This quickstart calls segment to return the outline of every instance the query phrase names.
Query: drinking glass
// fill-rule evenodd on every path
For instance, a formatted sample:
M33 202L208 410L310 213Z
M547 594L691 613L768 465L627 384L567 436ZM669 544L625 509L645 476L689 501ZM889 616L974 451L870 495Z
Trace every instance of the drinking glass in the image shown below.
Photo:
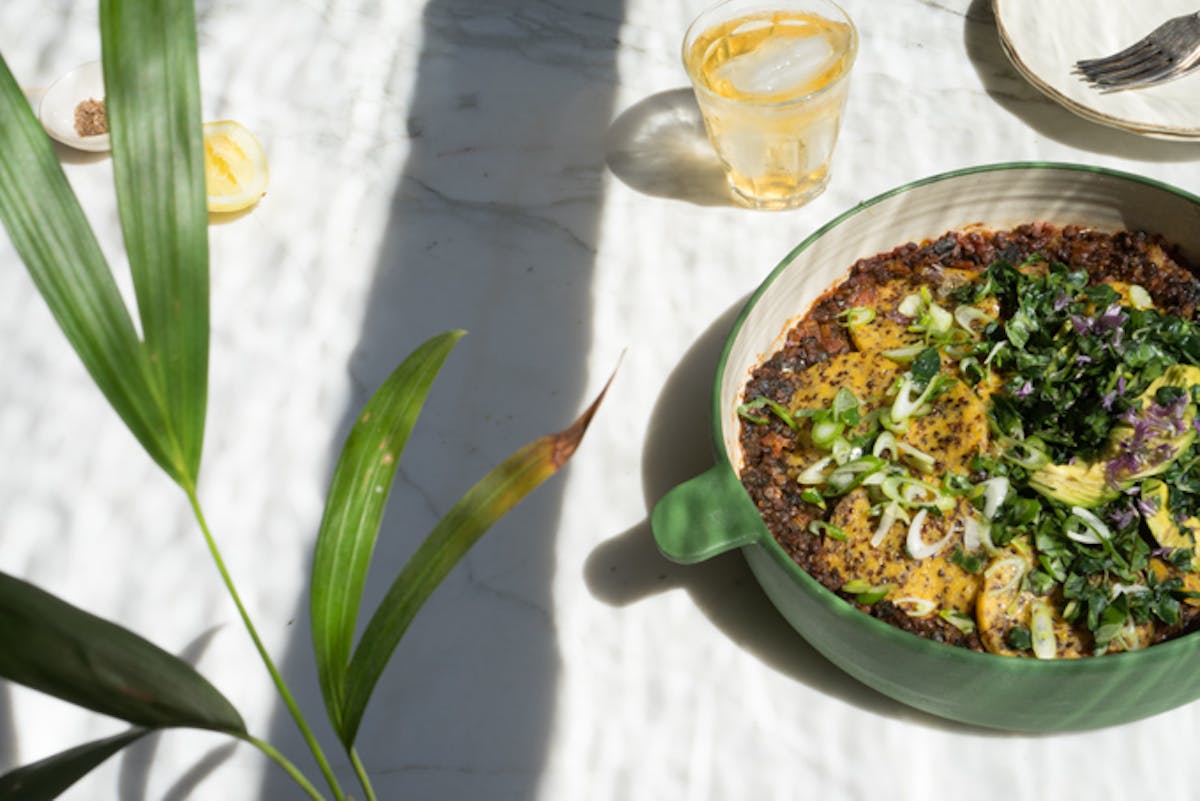
M857 30L848 15L831 0L724 0L700 14L688 29L683 42L683 59L711 142L722 163L735 196L744 204L758 209L784 209L800 206L820 194L828 183L830 166L858 44Z

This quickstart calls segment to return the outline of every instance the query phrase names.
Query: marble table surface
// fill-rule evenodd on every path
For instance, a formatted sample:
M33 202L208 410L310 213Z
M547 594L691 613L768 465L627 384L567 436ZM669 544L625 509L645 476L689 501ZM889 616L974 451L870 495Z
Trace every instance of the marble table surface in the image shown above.
M521 444L570 422L622 361L608 398L575 460L485 537L433 597L405 638L362 727L361 750L383 799L924 799L951 785L979 799L1183 797L1199 780L1200 704L1104 731L1040 737L1000 734L947 723L910 710L846 678L790 631L736 554L684 569L657 555L646 518L658 496L710 464L707 412L716 354L741 302L796 243L839 212L890 187L949 169L1008 160L1061 160L1121 168L1200 192L1200 143L1160 142L1087 123L1041 97L1007 63L985 0L844 0L861 29L861 48L828 191L803 209L772 214L735 207L703 139L677 51L686 25L708 0L197 0L204 119L239 119L259 136L271 160L271 191L251 213L212 226L212 352L210 410L200 494L223 552L266 641L314 721L322 719L309 646L305 586L326 484L349 423L381 378L422 340L449 327L470 330L438 380L400 468L367 596L374 602L426 532L468 486ZM192 660L241 710L251 730L311 767L213 570L184 498L159 474L97 393L58 331L5 237L0 243L0 566ZM156 736L115 757L63 796L69 799L297 799L303 794L257 751L214 735L179 731ZM100 53L96 4L63 0L14 0L0 4L0 54L30 93ZM0 770L121 730L123 725L17 687L0 686ZM109 159L62 154L65 169L114 264L121 251Z

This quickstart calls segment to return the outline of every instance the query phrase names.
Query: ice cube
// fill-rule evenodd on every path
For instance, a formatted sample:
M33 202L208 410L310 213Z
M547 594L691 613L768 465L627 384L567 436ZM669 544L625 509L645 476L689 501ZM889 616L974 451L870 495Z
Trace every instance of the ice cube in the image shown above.
M734 57L714 70L714 77L720 81L727 81L739 94L775 94L798 90L829 67L836 57L832 43L824 36L773 36L765 38L757 48Z

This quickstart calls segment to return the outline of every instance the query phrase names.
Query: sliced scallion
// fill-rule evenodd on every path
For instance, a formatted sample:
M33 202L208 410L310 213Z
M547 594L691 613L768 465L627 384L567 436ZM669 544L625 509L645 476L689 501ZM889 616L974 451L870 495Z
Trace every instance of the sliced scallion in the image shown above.
M976 625L974 620L967 615L957 610L951 609L944 609L938 614L941 618L965 634L970 634L976 630Z
M1143 310L1154 308L1154 302L1149 292L1143 287L1137 284L1134 284L1129 286L1129 296L1132 304L1136 309Z
M1061 583L1067 580L1068 574L1061 558L1052 557L1046 554L1039 555L1039 563L1042 569L1057 582Z
M830 408L834 418L848 425L856 425L859 421L859 410L861 405L859 400L851 390L841 386L836 393Z
M886 467L885 468L867 475L860 484L860 486L880 486L889 474Z
M1008 478L1004 476L996 476L981 483L984 498L983 517L989 521L994 519L996 513L1008 495L1010 483Z
M813 444L820 448L828 450L841 435L845 427L842 423L833 419L814 421L812 428L811 437Z
M855 459L837 467L826 478L825 485L829 492L836 495L843 495L860 485L866 477L881 470L886 464L885 460L875 456L861 456Z
M983 328L994 320L993 318L977 307L968 305L961 305L956 307L953 314L955 322L963 329L974 337L978 337Z
M765 397L760 397L738 406L736 411L738 415L752 423L763 425L769 422L768 417L752 414L765 406L790 428L797 429L797 424L794 418L788 410L776 401Z
M809 485L818 485L824 483L826 477L834 466L835 461L833 456L825 456L809 466L797 476L798 483Z
M842 325L848 328L856 327L868 324L874 320L876 316L876 310L872 307L867 307L860 306L847 309L838 315Z
M923 330L930 335L941 336L949 332L955 321L951 313L936 303L931 302L921 320Z
M924 473L932 473L936 465L936 459L932 456L902 441L897 441L896 446L902 453L906 461L914 467Z
M984 570L984 579L985 585L993 580L995 574L1011 570L1012 574L1002 585L988 589L989 594L1006 594L1018 587L1027 570L1027 564L1020 557L1013 556L995 560Z
M894 459L898 457L898 452L895 435L889 431L883 431L876 439L871 451L875 457Z
M963 550L969 553L984 547L986 527L973 517L966 518L963 540Z
M925 300L918 294L914 293L907 296L901 300L897 307L897 311L906 317L915 318L919 316L923 310L925 305Z
M904 611L909 617L918 618L924 618L933 614L937 609L937 603L928 599L912 596L905 596L892 599L891 603Z
M865 605L870 605L884 599L889 594L892 589L890 585L878 585L870 591L858 594L854 599L859 603Z
M815 535L824 536L840 541L847 541L848 537L840 527L822 520L814 520L809 523L807 528L809 532Z
M978 384L986 378L986 372L976 357L970 356L961 360L958 365L960 373L968 385L973 386Z
M853 580L846 583L841 587L841 591L855 596L855 601L864 605L870 605L886 597L890 592L892 588L890 584L872 585L862 580Z
M878 548L897 521L909 522L908 514L898 502L893 501L884 506L880 521L870 541L870 546Z
M862 455L862 448L853 446L843 437L839 437L833 441L830 447L832 455L837 464L841 465L853 460Z
M893 361L901 363L909 363L920 353L926 348L922 343L909 346L903 346L880 351L880 355Z
M1035 470L1049 463L1051 457L1046 453L1044 443L1036 437L1030 437L1024 440L1012 440L1004 452L1004 458L1029 470Z
M881 427L894 434L905 433L908 429L909 425L907 420L897 421L892 418L890 408L885 408L881 410L878 420Z
M896 397L890 409L891 419L896 422L903 422L914 416L921 416L928 412L928 403L940 387L939 376L935 376L922 388L918 389L918 385L914 380L911 373L905 373L899 380Z
M1030 632L1032 644L1032 649L1036 657L1040 659L1054 659L1057 655L1057 644L1054 629L1052 608L1045 601L1037 600L1032 603Z
M826 509L826 503L823 495L816 488L810 487L803 490L800 495L801 500L814 505L822 509Z
M1092 512L1082 507L1071 506L1071 515L1064 525L1063 530L1067 537L1083 544L1099 544L1111 540L1112 536L1110 528Z
M960 495L967 494L974 490L975 486L967 476L956 473L952 471L947 471L943 476L941 489L945 494Z
M1113 638L1113 642L1117 642L1127 651L1133 651L1138 650L1143 646L1134 621L1132 618L1126 618L1117 635Z
M951 526L949 531L939 540L933 543L927 543L922 539L921 532L929 510L922 508L914 516L908 530L906 541L906 550L911 558L919 560L931 557L940 552L955 536L955 526Z
M939 488L927 482L909 475L889 475L880 485L880 490L887 498L908 508L937 508L942 511L944 506L953 507L956 503L952 497L943 494Z

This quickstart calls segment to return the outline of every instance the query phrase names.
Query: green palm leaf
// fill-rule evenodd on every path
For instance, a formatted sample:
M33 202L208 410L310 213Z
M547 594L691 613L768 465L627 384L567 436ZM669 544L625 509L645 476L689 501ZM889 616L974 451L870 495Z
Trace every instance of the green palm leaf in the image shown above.
M450 351L465 332L453 330L430 339L410 355L379 388L363 410L342 451L333 478L315 550L310 596L313 640L319 679L328 714L336 726L341 717L341 696L352 647L361 596L390 488L403 450L432 383Z
M490 527L530 492L562 467L577 449L607 390L607 385L590 407L568 429L541 438L523 447L494 469L466 493L436 526L401 571L368 624L354 653L347 673L340 722L335 724L343 744L349 749L354 743L362 717L375 687L400 640L422 605L460 559Z
M199 468L205 419L209 320L209 292L206 201L195 22L192 0L102 0L100 7L101 39L117 198L147 354L176 440L181 473L194 481Z
M151 390L149 365L107 263L58 162L50 142L4 62L0 58L0 219L53 315L105 397L156 462L178 481L181 475L171 449L167 421Z
M199 469L206 409L209 314L207 223L194 16L191 0L102 0L100 14L106 93L119 211L135 288L144 343L140 340L94 236L62 172L49 141L5 64L0 60L0 218L54 316L106 398L157 463L180 485L192 489Z
M0 801L48 801L57 797L85 775L118 751L148 733L147 729L135 729L118 735L79 746L9 772L0 777Z
M188 664L128 630L79 609L19 579L0 573L0 673L1 677L83 707L148 728L182 726L215 730L238 734L245 732L241 717L228 700Z

